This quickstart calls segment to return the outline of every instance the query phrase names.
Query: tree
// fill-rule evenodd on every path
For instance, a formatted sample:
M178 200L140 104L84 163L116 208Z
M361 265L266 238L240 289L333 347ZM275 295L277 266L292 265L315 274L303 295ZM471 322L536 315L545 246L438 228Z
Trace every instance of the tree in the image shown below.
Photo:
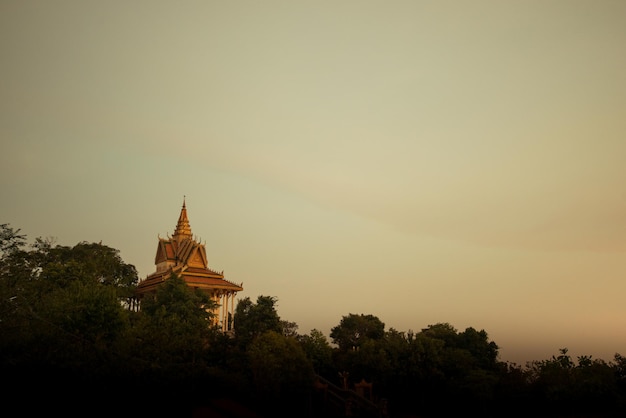
M447 347L456 347L458 338L457 337L458 331L451 324L447 323L439 323L432 325L430 325L426 328L422 330L422 334L425 336L443 341Z
M626 394L623 385L620 389L620 372L621 367L619 354L615 354L615 362L611 363L595 359L590 356L579 356L575 362L568 353L568 348L561 348L558 355L546 360L531 362L528 366L531 378L530 386L535 392L542 409L566 415L570 413L598 416L623 416Z
M285 336L275 331L266 331L255 338L247 348L247 353L253 375L254 384L261 401L275 408L287 410L294 414L294 408L301 407L303 413L306 406L305 402L313 384L314 378L313 366L300 345L295 338Z
M383 338L385 324L376 317L370 314L366 315L350 314L342 317L341 323L331 329L330 337L335 344L337 344L341 351L356 350L366 341L369 339L377 340Z
M466 330L458 335L458 342L459 346L469 351L480 367L487 369L495 369L497 365L498 352L499 348L495 342L489 340L488 335L484 330L478 331L471 327L467 327Z
M142 301L138 320L133 327L133 334L139 345L137 349L143 359L151 362L153 366L161 369L178 365L188 366L194 364L200 359L212 332L215 332L215 327L212 323L214 317L213 310L217 304L200 290L189 288L183 279L173 273L166 281L159 286L153 295L146 295Z
M297 331L298 329L298 325L294 322L289 321L285 320L280 320L280 323L283 335L291 337L297 337L298 335Z
M322 332L316 329L312 329L309 335L304 335L297 337L305 353L312 363L315 371L319 374L326 376L330 376L330 373L336 372L332 366L332 348L327 339Z
M258 296L256 304L251 301L249 297L241 299L238 303L235 312L234 324L235 334L240 343L244 345L248 344L256 337L266 332L271 331L283 333L283 326L275 308L277 299L271 296Z
M19 229L15 230L7 224L0 224L0 331L3 331L3 336L9 330L17 330L24 327L24 316L28 316L20 300L30 289L29 283L36 266L32 266L31 255L25 251L26 241L26 236L20 233Z
M133 265L124 263L119 254L119 250L107 246L100 243L93 243L81 242L73 247L57 246L52 247L51 242L38 239L34 246L36 250L35 256L39 263L40 270L38 278L54 286L62 287L73 281L80 280L111 287L117 294L121 301L125 301L134 294L134 289L138 281L138 277L136 269Z
M380 345L385 354L385 360L378 366L387 368L386 370L380 369L377 385L381 392L398 393L412 383L411 377L413 370L411 366L410 345L413 338L412 332L408 336L392 328L384 334L385 336Z
M128 324L127 315L120 303L121 295L126 295L137 279L135 267L121 261L118 250L99 244L80 243L74 247L54 246L52 240L37 239L29 252L23 249L25 238L9 228L2 226L2 266L0 291L2 298L0 329L6 349L11 353L10 361L14 364L31 364L44 363L48 366L67 368L82 363L91 365L93 371L97 368L96 363L105 364L109 357L109 349Z
M20 233L19 235L20 229L15 230L7 224L0 224L0 262L4 262L5 258L16 252L21 249L26 245L26 235Z
M100 244L79 245L75 247L55 246L53 240L37 238L28 250L25 245L25 237L5 226L1 227L0 283L0 369L5 379L11 383L11 392L5 394L8 400L15 394L37 390L35 385L47 388L40 396L40 405L45 405L45 413L50 413L70 392L77 398L85 398L94 394L104 398L103 391L108 388L109 377L129 362L122 361L119 348L129 326L128 312L120 303L126 291L131 289L136 276L134 267L123 262L115 250ZM119 271L126 280L115 283L97 279L108 275L115 276ZM63 401L63 414L73 411L71 403ZM94 257L95 253L104 254L103 258Z
M24 291L22 283L26 282L29 277L26 259L26 253L22 250L26 243L26 237L19 234L19 229L15 230L7 224L0 224L0 330L4 340L6 341L10 334L24 327L25 323L23 317L25 315L21 307L18 299Z
M187 326L194 328L206 328L215 315L213 311L216 307L216 303L212 300L203 292L198 289L193 289L189 287L181 277L174 273L162 284L158 287L153 295L147 295L141 305L141 311L150 317L156 320L168 320L174 318Z

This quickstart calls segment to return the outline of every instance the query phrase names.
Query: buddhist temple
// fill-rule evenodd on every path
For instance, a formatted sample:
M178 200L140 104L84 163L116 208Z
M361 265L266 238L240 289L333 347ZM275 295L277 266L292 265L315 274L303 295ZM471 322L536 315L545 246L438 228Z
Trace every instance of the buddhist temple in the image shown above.
M171 237L163 238L159 237L155 260L156 271L148 276L137 285L137 298L139 302L145 295L155 291L158 286L170 277L173 272L183 279L189 287L201 290L209 295L218 305L214 312L215 322L223 331L232 330L235 305L235 297L238 292L243 291L243 284L236 284L224 278L224 273L215 271L208 267L205 245L197 241L192 234L186 207L185 198L174 233Z

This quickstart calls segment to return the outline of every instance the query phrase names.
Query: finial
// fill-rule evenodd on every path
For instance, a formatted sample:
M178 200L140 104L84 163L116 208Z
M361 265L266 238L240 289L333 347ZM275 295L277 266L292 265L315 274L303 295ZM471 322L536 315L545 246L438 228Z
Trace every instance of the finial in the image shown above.
M186 207L186 196L184 196L183 203L178 221L176 227L174 234L174 239L179 240L179 237L193 238L192 232L189 223Z

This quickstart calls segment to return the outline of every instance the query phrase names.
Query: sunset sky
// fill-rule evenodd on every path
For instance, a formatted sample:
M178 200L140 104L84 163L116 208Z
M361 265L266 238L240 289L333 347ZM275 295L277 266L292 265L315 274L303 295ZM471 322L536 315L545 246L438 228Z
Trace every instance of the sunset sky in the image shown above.
M567 347L570 354L610 360L626 351L626 1L589 0L449 1L0 1L0 219L29 237L55 237L58 244L72 246L81 241L98 242L119 249L123 261L135 265L141 278L153 272L158 239L173 233L185 196L192 232L206 244L209 266L245 288L237 297L276 296L279 317L298 324L301 335L317 329L327 335L348 313L376 315L388 329L419 331L431 324L447 322L462 332L467 326L485 330L500 349L500 360L518 363L546 359Z

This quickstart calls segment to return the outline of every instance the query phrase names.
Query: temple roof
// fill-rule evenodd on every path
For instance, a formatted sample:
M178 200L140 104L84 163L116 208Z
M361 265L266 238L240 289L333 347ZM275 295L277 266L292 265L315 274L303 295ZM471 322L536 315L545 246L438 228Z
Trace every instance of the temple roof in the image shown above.
M139 283L137 290L139 295L155 290L156 286L168 278L172 273L176 273L186 281L189 286L198 288L208 291L231 291L235 292L243 290L242 284L237 284L224 279L224 274L208 267L205 245L197 241L193 237L188 217L185 199L184 200L173 237L159 238L155 259L156 270Z

